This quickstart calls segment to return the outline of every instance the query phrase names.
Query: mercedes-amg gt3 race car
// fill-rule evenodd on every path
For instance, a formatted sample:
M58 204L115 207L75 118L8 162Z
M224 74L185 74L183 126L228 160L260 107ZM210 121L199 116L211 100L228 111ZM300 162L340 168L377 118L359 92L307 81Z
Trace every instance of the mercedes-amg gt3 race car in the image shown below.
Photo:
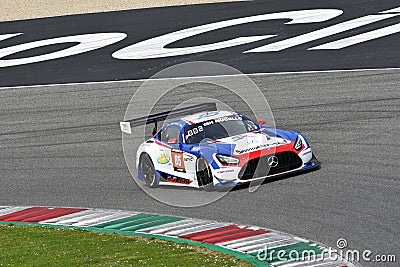
M154 123L153 136L140 145L137 152L136 162L138 179L144 181L149 187L156 187L160 185L171 185L201 188L208 190L218 187L232 187L236 185L291 173L305 171L319 168L320 164L314 155L306 138L302 133L265 127L265 120L254 121L241 113L229 111L217 111L215 103L207 103L193 106L134 119L120 123L122 131L130 134L132 131L131 127L147 124ZM157 128L157 122L167 119L181 118L168 123L159 130Z

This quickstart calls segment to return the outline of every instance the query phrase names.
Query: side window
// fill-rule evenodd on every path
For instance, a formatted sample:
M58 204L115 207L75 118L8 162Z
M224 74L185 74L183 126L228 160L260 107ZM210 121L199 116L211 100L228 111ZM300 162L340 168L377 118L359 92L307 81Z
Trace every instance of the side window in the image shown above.
M246 129L248 132L253 131L258 129L258 125L257 127L256 125L253 121L249 120L243 120L244 124L246 125Z
M160 132L159 137L160 141L167 143L168 141L169 140L176 139L176 142L182 142L182 138L180 128L176 126L170 126L165 128Z

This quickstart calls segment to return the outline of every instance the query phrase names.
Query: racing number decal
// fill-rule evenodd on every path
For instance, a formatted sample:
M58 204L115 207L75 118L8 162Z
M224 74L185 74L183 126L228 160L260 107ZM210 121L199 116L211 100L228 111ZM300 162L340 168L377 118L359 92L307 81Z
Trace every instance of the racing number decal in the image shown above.
M177 150L171 150L171 156L174 169L174 171L185 172L185 168L183 155L183 151Z
M188 130L186 137L187 138L197 134L200 132L203 132L204 130L203 126L199 125L201 126L196 127L192 129Z

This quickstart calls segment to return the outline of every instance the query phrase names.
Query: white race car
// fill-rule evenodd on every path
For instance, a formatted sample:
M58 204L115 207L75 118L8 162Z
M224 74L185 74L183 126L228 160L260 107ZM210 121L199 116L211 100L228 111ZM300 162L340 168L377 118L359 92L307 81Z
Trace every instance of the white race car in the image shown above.
M188 186L210 190L216 187L229 187L253 181L301 171L306 171L319 168L320 164L313 154L311 148L304 135L298 132L265 127L263 119L255 122L244 115L237 112L227 111L217 111L215 103L207 103L169 111L127 121L121 123L121 131L131 134L131 127L151 123L156 124L152 137L139 146L136 159L138 180L143 180L149 187L156 187L162 185ZM165 125L157 131L157 122L167 118L181 118Z

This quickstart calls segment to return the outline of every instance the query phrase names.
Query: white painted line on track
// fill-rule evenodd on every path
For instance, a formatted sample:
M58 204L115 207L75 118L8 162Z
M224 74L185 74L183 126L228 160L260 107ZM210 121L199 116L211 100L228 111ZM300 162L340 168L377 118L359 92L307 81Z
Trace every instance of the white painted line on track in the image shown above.
M249 244L245 246L235 248L234 249L235 250L248 253L248 252L264 250L266 246L268 249L273 247L277 247L288 244L293 244L298 243L289 237L276 237L271 240L269 240L261 242L257 242Z
M256 238L249 240L243 240L243 242L239 242L232 244L228 245L218 244L226 247L232 249L237 249L244 248L250 245L266 244L267 243L271 241L273 241L275 242L279 240L285 240L293 238L287 235L288 236L279 235L274 233L272 234L267 234L258 236L256 236L260 238Z
M384 13L382 14L387 13L396 13L400 12L400 7L398 7L396 8L380 12L378 13Z
M88 214L83 216L76 216L75 218L71 218L66 220L62 220L57 223L63 224L67 224L72 225L79 222L83 222L90 221L94 219L99 218L110 217L108 216L113 215L116 213L104 212L102 213L98 211L99 212L93 212L92 214Z
M105 211L102 212L101 210L87 210L89 211L85 211L72 214L68 217L61 217L53 221L59 224L66 224L70 225L80 221L85 221L88 217L89 219L93 217L93 216L106 215L111 214L109 213L105 213Z
M175 230L179 230L183 228L189 228L197 226L204 225L211 222L202 221L198 220L194 220L188 219L189 220L185 220L167 224L161 226L153 227L138 231L139 232L144 232L152 234L165 234L166 232L170 232Z
M133 213L118 213L116 214L110 215L108 216L95 218L93 219L75 223L74 222L73 226L83 226L81 227L88 226L86 227L92 226L103 223L111 222L112 221L121 219L136 215Z
M383 71L400 71L400 67L395 67L391 68L375 68L367 69L369 68L361 69L350 69L326 70L304 71L299 71L277 72L273 72L241 74L215 75L194 76L182 77L160 78L153 79L149 78L147 79L131 79L125 80L107 81L87 82L65 83L48 84L38 85L17 86L1 87L0 86L0 90L17 89L33 88L48 87L71 86L88 85L97 85L119 83L142 82L153 80L161 81L166 80L181 80L190 79L213 78L233 77L242 76L256 76L279 75L313 74L324 73L335 73L358 72Z
M42 223L57 223L61 221L63 221L74 218L79 217L83 217L86 215L95 213L94 212L94 210L86 210L79 212L62 216L47 220L39 222Z
M78 217L66 220L62 220L58 222L57 223L57 224L61 224L77 226L89 226L97 224L115 220L124 218L135 215L136 214L128 213L119 214L113 213L105 213L103 214L99 213L96 213L82 217Z
M93 210L88 210L56 218L40 222L40 224L51 224L60 225L81 226L90 226L111 221L128 217L138 214L134 212L118 211L110 211L98 209Z
M247 243L251 243L254 241L263 239L277 235L278 234L268 232L268 233L258 235L249 237L243 238L236 240L229 241L221 243L218 243L218 245L228 247L238 247L246 245Z
M230 225L227 223L209 223L211 224L207 224L199 226L189 228L180 230L172 231L164 233L164 235L172 236L176 236L189 234L212 229Z
M249 245L244 247L240 247L233 250L249 253L256 251L265 250L266 246L269 249L271 249L283 246L294 244L298 243L298 242L289 237L290 238L283 238L285 239L280 238L276 238L275 240L268 242L264 242L256 244Z
M19 206L15 207L6 207L0 210L0 216L9 214L15 212L16 212L30 208L32 207L30 206Z
M357 44L365 42L400 32L400 23L392 25L386 27L371 31L363 33L346 38L331 42L309 48L308 50L314 50L323 49L332 50L345 48Z

